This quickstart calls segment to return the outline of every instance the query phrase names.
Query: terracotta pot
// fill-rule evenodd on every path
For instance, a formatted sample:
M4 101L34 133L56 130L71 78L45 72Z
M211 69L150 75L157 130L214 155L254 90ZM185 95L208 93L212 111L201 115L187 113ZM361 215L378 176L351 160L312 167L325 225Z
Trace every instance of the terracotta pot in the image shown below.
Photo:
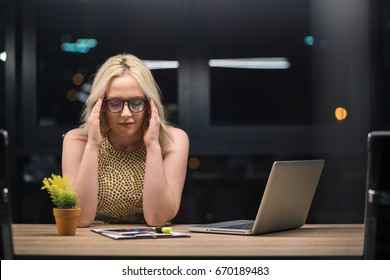
M62 236L66 236L75 235L77 228L78 220L80 215L81 209L79 208L71 209L67 209L53 208L53 212L55 219L57 227L57 231L58 235Z

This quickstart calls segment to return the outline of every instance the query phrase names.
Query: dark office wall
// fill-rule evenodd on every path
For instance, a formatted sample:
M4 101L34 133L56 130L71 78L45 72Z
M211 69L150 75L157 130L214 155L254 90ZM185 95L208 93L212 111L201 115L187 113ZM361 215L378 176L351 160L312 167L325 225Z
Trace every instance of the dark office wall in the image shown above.
M196 1L192 0L104 1L88 1L18 0L18 6L14 1L6 0L10 13L6 14L7 30L13 30L6 43L7 53L14 54L7 62L5 69L7 75L5 97L8 113L4 122L11 132L12 145L14 218L15 222L52 222L51 205L46 193L40 191L41 179L53 173L61 173L61 142L63 133L78 125L80 113L94 72L107 57L117 53L131 52L147 60L171 60L180 62L177 69L151 70L162 90L163 99L173 123L187 131L191 142L188 172L181 209L176 221L190 223L221 220L228 218L251 218L255 215L272 162L278 160L325 158L326 164L309 217L309 222L363 222L365 194L366 156L366 135L372 129L385 128L385 107L380 102L385 95L381 90L381 80L371 73L383 71L380 58L372 59L372 48L382 49L379 39L384 34L371 31L381 20L373 21L380 12L380 4L365 0L328 1L324 0L296 0L292 6L290 0L256 0ZM221 68L209 66L210 59L245 58L276 58L286 58L290 67L274 69ZM66 51L64 44L75 47L78 39L94 39L98 43L88 50ZM347 117L341 121L334 118L337 106L347 109Z
M0 127L5 127L5 74L5 64L1 59L0 62L0 113L1 111L0 118ZM4 1L0 1L0 53L4 52L5 50L5 5Z

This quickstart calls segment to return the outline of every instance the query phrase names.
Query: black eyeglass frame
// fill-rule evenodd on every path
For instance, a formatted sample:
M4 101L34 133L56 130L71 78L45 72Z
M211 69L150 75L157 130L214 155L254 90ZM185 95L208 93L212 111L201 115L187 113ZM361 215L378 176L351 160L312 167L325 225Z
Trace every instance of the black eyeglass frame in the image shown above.
M135 113L140 113L145 110L146 106L147 108L147 103L148 99L146 98L135 98L126 100L118 99L120 98L115 98L107 99L109 98L104 98L103 102L104 102L105 107L109 112L114 113L121 113L123 110L126 102L130 112ZM112 100L122 101L121 102L121 109L118 111L111 111L108 105L108 102ZM133 111L130 106L130 103L135 101L139 101L142 100L144 105L141 111Z

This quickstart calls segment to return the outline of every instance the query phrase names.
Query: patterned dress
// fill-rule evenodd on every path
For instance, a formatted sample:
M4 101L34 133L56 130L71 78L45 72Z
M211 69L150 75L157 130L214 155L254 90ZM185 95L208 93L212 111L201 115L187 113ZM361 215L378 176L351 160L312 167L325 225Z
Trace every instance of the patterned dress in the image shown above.
M110 142L108 136L104 135L103 140L98 157L98 179L99 187L97 213L96 212L95 223L145 223L143 212L143 206L142 201L146 159L146 147L143 145L137 150L133 152L123 152L115 149Z

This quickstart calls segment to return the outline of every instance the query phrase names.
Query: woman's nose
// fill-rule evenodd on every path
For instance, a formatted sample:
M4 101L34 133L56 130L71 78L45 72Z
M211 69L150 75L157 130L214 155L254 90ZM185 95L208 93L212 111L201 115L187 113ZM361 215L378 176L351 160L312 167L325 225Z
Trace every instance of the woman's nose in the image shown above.
M122 109L121 115L124 116L132 116L132 114L129 107L128 101L125 101L124 104L123 111Z

